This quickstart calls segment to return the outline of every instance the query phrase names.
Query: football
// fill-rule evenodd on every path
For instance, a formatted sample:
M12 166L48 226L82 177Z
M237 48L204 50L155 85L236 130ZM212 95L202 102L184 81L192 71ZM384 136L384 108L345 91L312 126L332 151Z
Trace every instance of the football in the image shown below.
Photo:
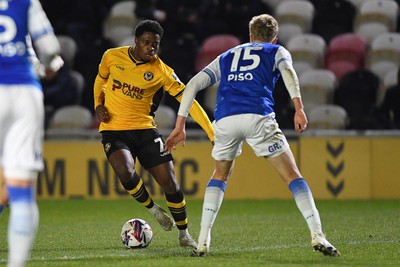
M137 218L128 220L123 226L121 233L121 238L122 242L126 248L133 249L145 248L149 245L151 241L153 236L153 232L151 227L145 220Z

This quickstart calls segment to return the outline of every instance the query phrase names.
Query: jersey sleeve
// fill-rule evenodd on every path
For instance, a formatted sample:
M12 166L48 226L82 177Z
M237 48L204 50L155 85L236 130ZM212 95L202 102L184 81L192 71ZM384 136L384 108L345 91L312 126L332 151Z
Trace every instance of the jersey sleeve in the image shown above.
M61 50L60 45L57 38L55 34L52 26L39 1L40 0L32 0L28 12L28 29L29 35L32 41L37 52L37 55L41 63L45 65L47 69L48 68L58 70L57 67L52 67L54 57L60 54ZM61 64L58 68L62 66Z
M163 69L164 74L163 83L163 89L167 92L172 96L175 97L181 94L184 88L185 88L185 83L181 82L179 78L171 68L164 64L163 66L164 70Z
M178 111L178 115L185 117L187 117L189 112L189 110L196 96L199 91L204 89L211 85L212 83L210 82L211 78L206 72L201 71L192 78L188 83L184 91L184 92L180 106Z
M289 51L282 47L280 47L277 52L276 54L275 61L282 75L282 78L286 87L291 98L291 99L296 98L301 98L301 95L299 81L297 74L294 68L292 63L292 59Z
M201 71L205 73L210 77L210 80L208 86L212 85L220 81L221 77L220 60L220 56L219 56L216 58L208 65Z
M33 41L34 41L44 35L51 33L53 34L54 31L51 24L40 3L39 0L32 0L29 8L28 27L29 33Z
M107 79L109 75L109 70L107 60L108 59L107 55L107 51L106 51L103 56L98 69L98 73L95 79L94 86L94 92L93 90L94 98L94 109L99 105L103 104L104 98L104 93L107 82Z
M206 133L208 137L211 142L214 141L214 130L211 122L208 116L204 110L199 103L195 100L193 100L193 104L191 106L189 110L189 112L191 116L202 128ZM176 98L180 103L182 99L182 94Z
M165 73L166 75L164 85L164 90L174 97L177 101L182 102L182 93L185 86L179 79L172 69L165 65L166 70ZM204 110L196 100L194 100L189 112L192 117L202 128L206 133L211 142L214 140L213 127L208 117L208 116Z

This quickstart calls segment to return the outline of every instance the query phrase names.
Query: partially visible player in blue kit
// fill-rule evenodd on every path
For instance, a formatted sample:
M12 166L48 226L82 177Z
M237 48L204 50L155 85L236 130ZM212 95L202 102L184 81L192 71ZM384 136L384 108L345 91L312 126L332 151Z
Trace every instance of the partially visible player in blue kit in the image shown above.
M1 191L0 213L8 201L10 209L8 232L8 267L15 267L25 266L35 239L39 222L39 214L36 199L35 183L39 172L43 169L42 153L44 130L44 111L42 87L35 71L35 67L31 61L30 44L31 39L41 64L44 66L43 75L51 77L63 66L63 61L60 56L60 46L52 27L38 0L0 0L0 119L0 169L3 173L5 190Z
M320 217L310 189L300 172L286 138L280 129L275 119L273 93L276 82L281 75L295 107L294 128L297 133L303 132L307 126L307 119L302 104L298 77L293 67L291 55L283 46L276 44L278 33L278 23L272 16L264 14L252 18L249 24L250 42L235 47L223 53L189 81L183 95L175 128L166 141L166 150L171 151L179 143L186 141L185 124L189 109L197 93L207 87L219 81L215 111L214 132L215 137L212 155L215 160L215 169L205 191L198 246L192 253L196 256L202 256L208 254L211 240L211 230L222 203L227 183L232 173L235 159L241 154L243 141L247 142L252 148L256 155L268 159L274 168L292 192L297 205L308 225L311 235L311 242L313 249L319 251L328 256L340 256L339 251L327 241L322 230Z

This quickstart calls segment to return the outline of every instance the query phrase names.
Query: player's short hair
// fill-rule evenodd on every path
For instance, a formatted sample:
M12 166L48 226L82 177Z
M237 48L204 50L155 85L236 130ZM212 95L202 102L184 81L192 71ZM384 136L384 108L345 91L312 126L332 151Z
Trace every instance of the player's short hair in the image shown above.
M278 23L274 17L268 14L260 14L262 15L254 16L249 23L249 32L253 35L255 39L260 40L267 42L272 42L277 35L279 30L279 28Z
M164 31L164 30L160 24L157 21L153 20L147 20L149 19L139 22L136 26L134 32L135 37L139 37L143 35L145 31L146 32L149 32L160 35L160 38L162 38Z

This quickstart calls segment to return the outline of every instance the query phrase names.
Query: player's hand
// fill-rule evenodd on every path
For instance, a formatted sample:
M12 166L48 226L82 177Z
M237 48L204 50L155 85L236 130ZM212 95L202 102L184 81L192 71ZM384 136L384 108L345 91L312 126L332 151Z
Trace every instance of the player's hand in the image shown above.
M5 183L5 179L4 177L2 168L0 168L0 205L5 206L8 204L8 199L9 201L8 194Z
M307 127L307 125L308 121L305 113L303 109L296 111L294 117L294 128L297 133L300 133L304 131Z
M171 133L169 137L166 139L165 144L165 151L167 151L171 152L171 151L176 149L176 145L177 145L181 143L183 147L185 145L186 135L186 134L185 130L179 130L175 128Z
M64 66L64 62L62 58L58 55L54 57L47 68L45 68L45 74L44 74L46 79L50 80L54 78L59 70Z
M97 118L102 122L108 122L111 118L110 114L108 112L107 108L103 105L98 105L95 110Z

